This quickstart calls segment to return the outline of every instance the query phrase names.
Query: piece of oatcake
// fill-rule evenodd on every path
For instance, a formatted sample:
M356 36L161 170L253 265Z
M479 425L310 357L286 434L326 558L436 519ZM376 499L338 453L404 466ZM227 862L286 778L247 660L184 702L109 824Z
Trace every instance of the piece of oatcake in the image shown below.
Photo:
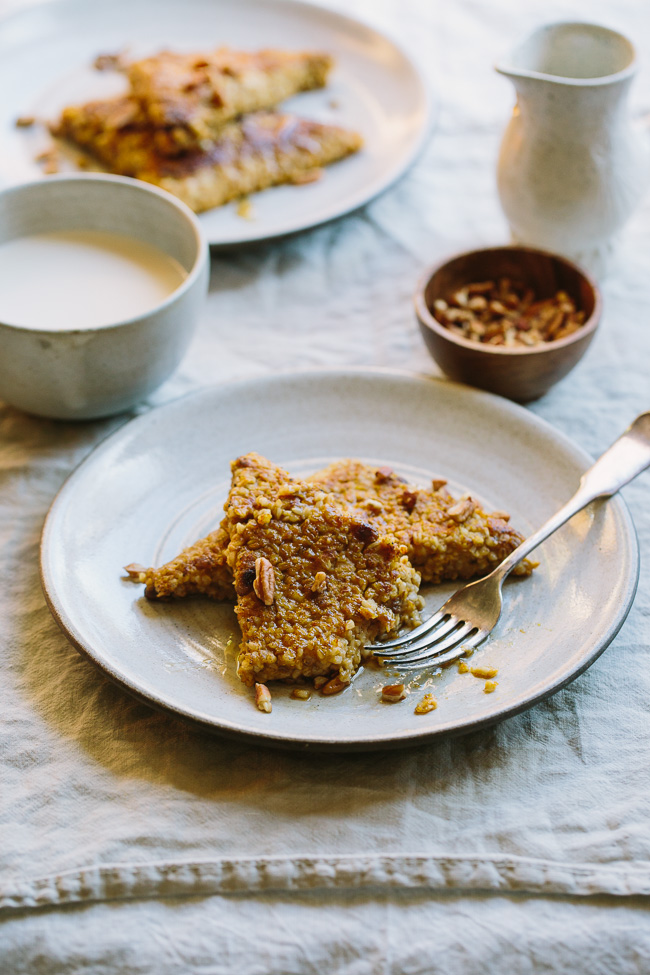
M487 514L471 496L456 500L447 491L443 480L433 482L429 489L410 485L389 468L376 468L355 460L348 459L337 462L307 478L310 482L346 501L356 509L365 511L370 522L381 532L394 534L399 543L404 546L411 562L421 574L423 581L435 583L460 579L466 580L489 572L523 541L523 536L508 524L508 515L502 512ZM513 571L519 575L529 575L535 564L526 559Z
M420 577L394 538L383 537L367 520L313 485L291 480L270 496L256 498L252 505L253 516L233 526L226 559L233 572L237 597L236 613L243 634L238 660L238 675L245 684L339 674L343 682L349 681L366 654L365 645L403 626L417 626L422 601L418 595Z
M223 124L242 114L272 108L298 92L324 87L334 60L326 53L276 50L245 52L223 47L207 53L182 53L167 51L131 63L126 70L132 93L151 126L157 129L167 129L171 136L166 150L172 155L193 145L200 148L217 137Z
M144 120L138 102L132 97L124 96L65 108L57 122L50 126L53 135L68 140L89 152L110 172L135 178L158 185L181 199L197 213L223 205L234 199L278 185L303 182L319 174L319 169L359 150L362 144L361 136L353 131L287 114L260 111L223 125L217 138L200 148L191 148L179 155L167 155L172 130L151 128Z
M232 572L226 562L226 550L234 526L247 520L254 513L253 504L256 498L275 490L290 479L289 473L254 452L235 459L231 464L232 476L231 487L224 508L225 514L219 528L187 548L171 561L158 568L145 568L134 565L125 567L133 581L146 584L145 595L148 599L182 598L191 595L204 595L218 600L232 601L236 598L232 580Z

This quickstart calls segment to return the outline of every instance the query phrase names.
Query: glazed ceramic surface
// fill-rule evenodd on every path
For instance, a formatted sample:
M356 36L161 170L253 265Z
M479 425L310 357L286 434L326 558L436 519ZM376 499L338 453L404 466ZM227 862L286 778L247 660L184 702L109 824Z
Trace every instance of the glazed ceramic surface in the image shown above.
M507 583L502 617L493 635L471 661L499 668L497 691L485 695L483 682L452 667L439 676L427 675L412 680L408 700L392 705L380 702L380 687L395 680L394 672L367 667L341 696L293 700L288 686L273 686L273 712L266 715L255 708L252 691L237 680L235 666L239 633L232 607L198 599L168 603L147 602L140 587L126 580L122 567L131 562L158 566L216 527L229 486L229 461L242 453L258 450L296 475L309 473L337 458L349 456L392 467L409 480L426 485L433 475L446 477L453 492L470 491L491 510L508 509L514 525L527 535L572 495L591 459L574 444L521 407L467 387L408 374L361 371L288 374L197 393L135 419L93 452L64 485L48 515L42 538L42 579L49 606L74 645L123 687L149 703L195 720L214 731L245 736L278 746L353 749L394 747L479 727L525 709L573 679L592 662L616 634L632 603L638 574L638 552L633 526L622 499L588 507L539 549L540 565L531 578ZM431 612L456 588L453 584L424 589ZM414 707L424 692L434 692L439 708L426 715L414 715Z
M154 246L176 260L187 274L181 285L162 303L145 313L125 321L89 328L57 329L25 327L0 322L0 398L18 408L39 415L62 419L86 419L114 414L131 407L159 386L175 369L190 342L208 288L209 252L197 219L186 206L162 190L122 177L99 175L53 176L46 180L0 191L0 243L22 236L66 230L93 230L129 236ZM33 287L38 287L38 267L33 268Z
M517 94L517 105L503 137L498 166L498 189L515 241L551 250L577 259L598 274L605 270L612 237L629 217L647 187L648 137L629 118L627 95L636 70L634 47L622 34L592 24L558 23L539 28L498 65L497 70L512 80Z
M17 116L34 116L46 120L55 118L64 106L120 93L127 84L121 74L91 70L93 61L100 53L122 51L134 58L165 49L200 51L226 45L246 50L262 48L317 49L332 53L337 62L329 84L324 90L303 93L283 104L287 110L327 123L348 126L364 135L363 151L326 169L323 179L309 185L276 187L251 197L252 208L246 218L238 215L236 203L204 213L200 219L211 245L232 244L261 240L311 227L358 208L389 186L412 163L430 130L431 107L428 93L417 67L393 42L356 20L315 5L287 0L176 0L59 0L19 12L0 23L0 86L7 94L0 109L0 131L3 149L0 159L0 183L6 185L39 177L42 171L34 157L52 142L43 128L16 129Z

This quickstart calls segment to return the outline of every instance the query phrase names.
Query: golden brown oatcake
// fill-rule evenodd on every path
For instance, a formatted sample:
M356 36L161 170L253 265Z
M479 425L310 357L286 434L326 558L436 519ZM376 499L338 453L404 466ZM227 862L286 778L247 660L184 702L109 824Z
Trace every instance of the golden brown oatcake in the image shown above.
M418 594L420 578L394 539L380 536L377 530L358 515L312 485L293 480L279 489L273 496L253 501L254 517L233 527L227 558L234 575L237 598L236 612L243 635L238 660L238 675L245 684L280 679L290 680L339 673L343 681L349 681L366 653L365 645L402 626L417 626L422 603Z
M263 50L255 52L241 52L224 47L208 53L178 53L166 51L133 63L126 68L132 94L137 100L152 127L170 129L173 136L166 150L172 155L194 144L198 149L217 137L223 124L242 114L271 108L299 92L323 87L334 62L329 55L322 53Z
M410 485L388 468L376 468L355 460L346 459L335 463L307 479L367 513L369 519L380 531L394 534L399 543L404 546L413 565L420 571L423 581L436 583L446 580L469 579L490 571L523 541L523 536L508 525L508 516L501 513L487 514L473 498L455 500L446 490L444 481L434 482L429 490ZM514 571L520 575L529 575L535 565L525 559Z
M170 157L164 153L170 137L170 130L148 128L143 122L137 103L132 98L124 97L64 109L58 121L50 127L53 135L66 139L87 150L111 172L140 179L160 186L180 198L196 212L220 206L232 200L277 185L302 182L308 174L315 175L321 168L361 149L362 139L356 132L287 114L260 112L246 116L239 121L227 123L221 128L219 138L200 149L189 149L179 156Z
M158 568L126 567L133 581L146 584L145 596L150 599L182 598L191 595L203 595L222 601L235 601L231 570L226 561L226 550L234 526L245 521L254 514L253 505L255 499L275 490L291 479L287 472L255 453L250 453L231 462L232 478L230 491L224 506L225 515L219 528L183 551L171 561Z

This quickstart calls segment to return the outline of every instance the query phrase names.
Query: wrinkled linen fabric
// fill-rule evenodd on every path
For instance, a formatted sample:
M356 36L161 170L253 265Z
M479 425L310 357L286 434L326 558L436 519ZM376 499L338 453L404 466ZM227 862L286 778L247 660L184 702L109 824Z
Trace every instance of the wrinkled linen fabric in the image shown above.
M402 752L347 755L289 754L210 737L146 707L115 687L69 645L46 608L38 576L38 539L48 507L63 481L96 444L129 417L75 425L36 419L0 405L0 644L2 765L0 791L0 971L9 975L168 973L372 973L588 972L592 975L648 971L650 953L650 577L650 474L623 490L638 532L643 562L637 599L618 637L586 673L548 701L489 730ZM387 193L356 214L291 239L213 256L210 296L196 338L178 372L139 412L203 385L306 366L393 365L435 375L411 314L412 291L425 266L454 251L508 240L495 189L495 154L513 102L512 88L492 71L492 62L522 34L545 21L586 17L623 30L637 42L642 66L632 92L635 112L650 108L650 8L642 2L543 3L407 0L356 0L345 7L396 37L423 64L439 107L430 142L410 172ZM626 228L604 288L603 324L589 352L570 377L529 408L597 456L640 411L650 408L650 200L645 201Z

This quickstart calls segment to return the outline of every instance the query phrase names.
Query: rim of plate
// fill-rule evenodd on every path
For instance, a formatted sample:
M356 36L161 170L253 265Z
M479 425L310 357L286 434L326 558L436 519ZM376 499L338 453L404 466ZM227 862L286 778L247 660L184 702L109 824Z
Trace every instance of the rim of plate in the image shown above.
M172 715L204 731L281 749L311 751L367 751L388 750L425 744L448 737L457 737L492 725L527 710L565 687L586 670L611 643L627 618L637 590L640 568L638 537L629 509L619 492L608 501L617 507L631 550L624 591L618 611L603 632L591 640L579 662L558 680L550 680L534 695L521 702L501 707L484 717L422 731L392 732L386 737L376 734L352 738L303 738L241 728L232 722L221 722L213 716L191 711L169 702L163 697L129 680L112 667L92 648L79 639L74 621L69 618L58 602L55 582L48 576L47 551L57 512L80 478L117 440L127 437L138 427L145 429L152 421L190 401L209 398L264 385L278 386L285 382L335 377L374 380L391 379L426 384L441 384L455 395L469 396L485 407L525 421L548 436L588 467L594 459L569 437L548 422L520 405L488 392L428 374L381 367L351 367L343 369L333 367L287 371L264 377L249 378L195 390L132 419L98 443L66 479L52 501L43 526L40 543L40 578L46 602L54 618L75 649L97 666L111 681L148 706Z
M252 244L280 239L322 226L355 212L384 193L409 171L423 151L434 130L440 110L440 102L435 99L426 81L420 57L410 52L396 39L375 26L363 17L351 16L338 9L325 6L311 0L268 0L269 4L301 11L316 11L333 23L348 27L359 28L390 46L410 69L418 87L418 96L423 108L423 119L419 133L408 154L395 165L373 186L362 185L348 204L332 213L307 222L296 219L293 225L281 230L252 232L245 237L234 240L220 240L206 227L203 232L211 249L233 249ZM34 0L25 6L10 10L4 15L0 14L0 36L4 27L21 18L57 7L83 5L85 0ZM196 215L199 219L214 212L215 208ZM155 4L155 0L138 0L144 3ZM2 187L19 184L2 184Z

